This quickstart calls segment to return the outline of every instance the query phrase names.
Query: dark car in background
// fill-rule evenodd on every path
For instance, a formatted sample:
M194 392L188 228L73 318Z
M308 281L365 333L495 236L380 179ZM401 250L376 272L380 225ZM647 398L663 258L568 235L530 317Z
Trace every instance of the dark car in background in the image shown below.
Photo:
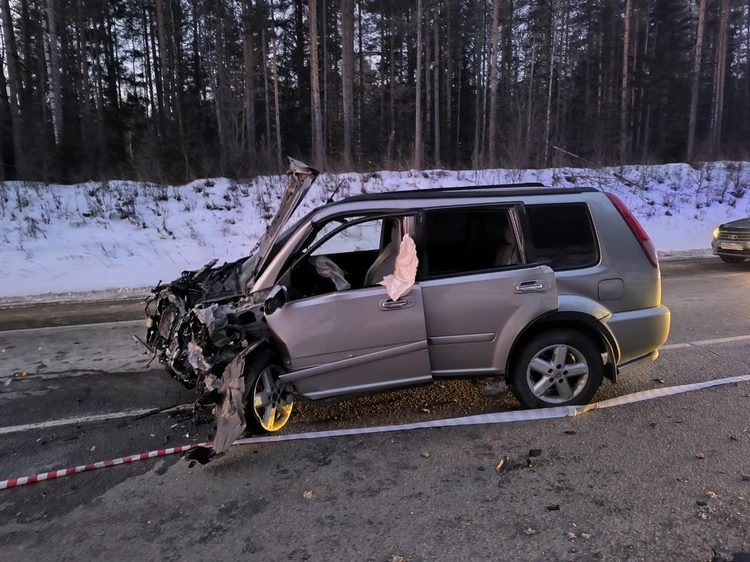
M717 255L726 263L734 264L743 262L750 257L750 217L722 224L713 231L714 238L712 244L713 255Z

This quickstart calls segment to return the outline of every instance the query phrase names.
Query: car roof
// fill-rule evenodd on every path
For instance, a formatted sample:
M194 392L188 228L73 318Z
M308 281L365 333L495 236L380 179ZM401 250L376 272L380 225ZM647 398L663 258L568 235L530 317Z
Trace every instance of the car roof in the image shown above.
M501 184L491 185L446 187L375 193L352 196L338 201L333 204L342 204L358 202L370 202L399 200L442 199L482 197L496 197L511 198L525 196L571 195L586 193L594 193L600 191L592 187L558 188L548 187L541 183L530 183Z

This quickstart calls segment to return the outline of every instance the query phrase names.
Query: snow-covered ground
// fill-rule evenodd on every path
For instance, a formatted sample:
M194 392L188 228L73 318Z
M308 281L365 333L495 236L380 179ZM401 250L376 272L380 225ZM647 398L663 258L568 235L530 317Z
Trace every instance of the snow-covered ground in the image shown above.
M222 178L196 181L184 186L166 186L125 181L93 182L71 186L10 182L0 185L0 298L115 290L115 295L130 295L132 291L175 279L183 270L197 268L214 258L228 262L249 254L274 213L286 180L286 176L265 176L242 182ZM558 168L541 170L417 171L327 175L320 176L296 217L319 205L338 187L336 199L353 194L433 187L448 187L528 181L537 181L555 187L593 186L619 195L644 225L664 259L676 255L707 255L714 227L726 221L750 216L750 198L743 197L750 178L750 162L718 162L704 164L697 169L685 164L598 169ZM626 178L637 186L618 180L613 174Z

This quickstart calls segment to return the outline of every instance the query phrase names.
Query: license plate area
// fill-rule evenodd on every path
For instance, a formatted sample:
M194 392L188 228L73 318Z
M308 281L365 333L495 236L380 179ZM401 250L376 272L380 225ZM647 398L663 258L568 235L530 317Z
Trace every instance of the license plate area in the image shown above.
M728 242L721 242L720 247L722 248L720 249L728 250L741 251L745 249L745 247L743 244Z

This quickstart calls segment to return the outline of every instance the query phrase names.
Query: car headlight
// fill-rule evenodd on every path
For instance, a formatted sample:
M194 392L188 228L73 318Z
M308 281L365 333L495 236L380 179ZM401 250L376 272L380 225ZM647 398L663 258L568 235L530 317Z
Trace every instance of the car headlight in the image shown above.
M720 238L719 237L720 230L721 229L717 228L713 231L713 237L716 239Z

